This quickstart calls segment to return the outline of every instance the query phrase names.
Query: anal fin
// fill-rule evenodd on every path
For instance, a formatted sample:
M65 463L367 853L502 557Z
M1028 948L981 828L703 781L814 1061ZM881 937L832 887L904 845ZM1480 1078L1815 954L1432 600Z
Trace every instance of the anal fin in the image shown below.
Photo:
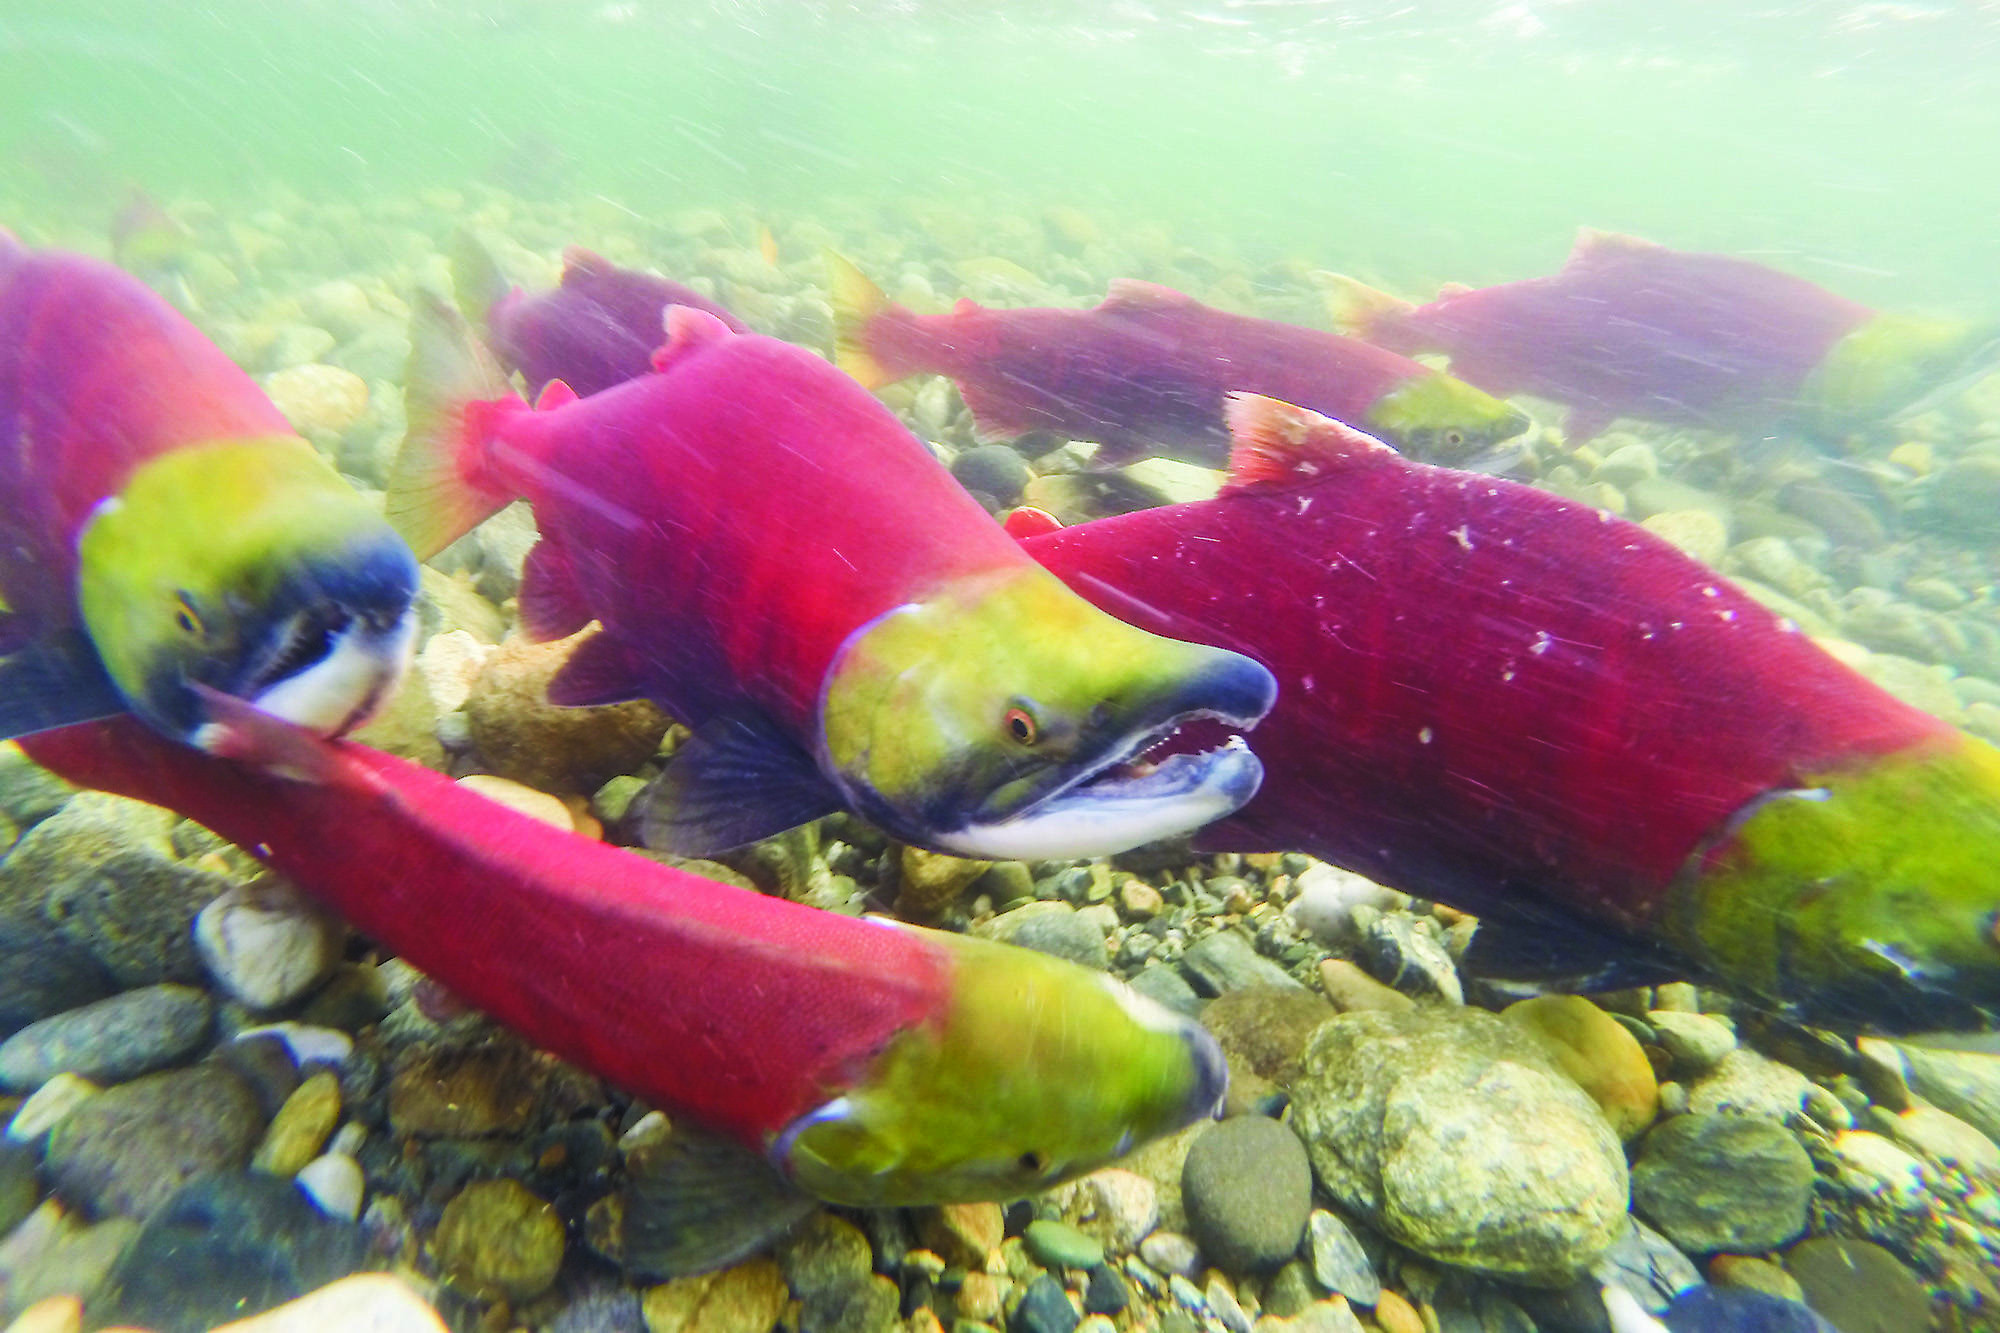
M518 594L519 611L524 631L535 641L544 642L567 637L580 631L595 618L585 605L576 586L568 553L544 535L530 550L526 559Z
M110 679L92 644L81 631L71 630L33 640L0 658L0 739L9 739L127 712L130 706Z
M628 1163L628 1178L621 1192L623 1256L628 1271L662 1279L708 1272L752 1256L784 1235L820 1205L790 1184L763 1157L734 1141L677 1125L667 1141L635 1151Z
M579 707L618 703L651 696L642 667L624 641L608 630L601 630L578 645L547 686L547 700L554 705ZM522 603L524 624L532 635L535 629L528 623L524 579Z
M642 840L649 848L682 856L705 857L773 835L841 809L844 802L810 757L761 713L740 711L719 715L702 724L682 746L643 797Z
M1557 983L1565 990L1600 991L1689 979L1693 969L1670 951L1607 926L1584 920L1567 911L1534 909L1498 893L1464 905L1479 917L1479 924L1460 964L1467 975Z

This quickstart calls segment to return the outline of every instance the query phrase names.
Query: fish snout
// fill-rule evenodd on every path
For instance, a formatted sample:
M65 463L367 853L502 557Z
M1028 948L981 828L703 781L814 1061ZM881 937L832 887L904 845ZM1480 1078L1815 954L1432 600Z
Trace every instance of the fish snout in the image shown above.
M1183 1033L1194 1075L1194 1082L1185 1106L1184 1124L1221 1116L1229 1082L1227 1062L1215 1037L1197 1022L1189 1021Z

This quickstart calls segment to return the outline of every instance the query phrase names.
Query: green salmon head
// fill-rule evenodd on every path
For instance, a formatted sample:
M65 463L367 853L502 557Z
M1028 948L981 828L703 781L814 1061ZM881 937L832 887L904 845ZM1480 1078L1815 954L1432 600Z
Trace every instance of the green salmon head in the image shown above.
M1143 762L1147 748L1165 743L1182 724L1208 718L1238 730L1255 724L1275 701L1276 683L1265 667L1237 653L1150 635L1100 612L1038 566L1024 565L952 584L925 600L898 607L857 630L834 660L821 695L819 761L852 807L905 841L970 858L1039 859L1107 854L1184 832L1233 812L1254 795L1263 769L1238 737L1211 751Z
M1809 379L1802 393L1805 414L1812 425L1840 435L1917 410L1965 385L1968 380L2000 368L2000 325L1910 315L1880 314L1855 328L1832 347Z
M923 932L953 956L950 1009L935 1024L899 1035L855 1088L789 1126L771 1147L772 1160L796 1185L825 1200L856 1206L893 1206L1020 1197L1097 1168L1145 1141L1216 1113L1227 1086L1226 1066L1215 1042L1204 1029L1110 978L1066 961L983 939Z
M1992 1028L2000 1012L2000 752L1969 736L1945 734L1933 742L1816 776L1807 786L1767 794L1740 813L1721 839L1692 865L1663 921L1670 939L1728 987L1739 988L1815 1024L1894 1033Z
M1474 459L1498 444L1524 432L1531 422L1526 414L1508 403L1449 375L1434 371L1408 379L1375 401L1360 425L1418 460L1450 466Z
M409 549L372 508L301 438L278 436L181 448L149 461L94 511L79 539L79 603L85 627L110 677L136 714L172 736L206 749L235 753L225 718L230 699L322 735L338 735L358 724L388 697L407 663L414 636L417 565Z

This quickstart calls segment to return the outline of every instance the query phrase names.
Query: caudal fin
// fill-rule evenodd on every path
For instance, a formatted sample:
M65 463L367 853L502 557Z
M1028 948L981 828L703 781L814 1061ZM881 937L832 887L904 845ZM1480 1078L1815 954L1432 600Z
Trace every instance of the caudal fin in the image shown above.
M880 388L914 373L915 367L887 364L872 345L870 330L879 318L899 311L883 292L851 262L831 249L823 251L829 274L829 289L835 324L834 360L838 367L868 389Z
M490 248L470 229L461 228L454 235L450 253L450 269L458 306L481 337L490 337L489 312L508 292L510 284Z
M495 409L511 403L525 410L496 361L470 330L464 317L433 292L419 292L411 317L411 348L405 392L407 431L388 484L386 513L390 522L422 559L427 559L515 498L511 493L482 479L484 450Z
M1321 288L1330 320L1335 330L1343 334L1372 341L1380 339L1401 317L1414 309L1413 304L1369 286L1349 276L1325 270L1314 270L1310 276L1313 282Z

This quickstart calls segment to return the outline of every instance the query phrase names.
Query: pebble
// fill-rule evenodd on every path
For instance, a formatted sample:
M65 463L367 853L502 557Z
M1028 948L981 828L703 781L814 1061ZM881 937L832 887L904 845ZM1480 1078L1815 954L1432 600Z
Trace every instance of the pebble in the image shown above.
M1328 1300L1316 1302L1300 1312L1295 1321L1297 1333L1367 1333L1345 1298L1336 1296Z
M951 474L967 489L989 495L1003 507L1014 504L1034 474L1026 460L1012 447L1004 444L979 445L960 454L951 463Z
M147 1325L170 1315L172 1329L202 1329L251 1312L266 1311L331 1283L361 1267L368 1247L359 1228L325 1217L288 1181L259 1173L229 1172L196 1179L175 1193L139 1230L106 1279L104 1297L90 1304L93 1318Z
M1801 1113L1810 1087L1809 1080L1797 1070L1769 1059L1748 1048L1739 1046L1728 1053L1707 1076L1689 1084L1689 1111L1700 1115L1724 1113L1782 1121Z
M1142 1175L1119 1168L1105 1168L1064 1187L1068 1201L1062 1215L1086 1233L1099 1239L1108 1251L1121 1254L1130 1253L1159 1224L1160 1208L1157 1185Z
M316 1156L298 1171L295 1182L322 1212L331 1217L352 1221L359 1218L365 1195L365 1176L359 1162L346 1152L333 1151Z
M280 1106L251 1160L254 1168L286 1177L296 1174L319 1153L338 1122L342 1106L338 1076L324 1068L303 1081Z
M1304 989L1281 966L1259 954L1249 936L1240 930L1229 929L1214 932L1191 944L1181 958L1181 968L1197 993L1211 997L1252 985L1273 985Z
M1296 895L1285 909L1288 916L1304 931L1328 946L1342 946L1353 939L1355 931L1354 909L1364 906L1383 911L1404 902L1403 896L1354 872L1316 861L1294 879Z
M920 1240L950 1263L970 1269L983 1267L991 1253L998 1249L1005 1236L1004 1212L997 1203L975 1202L943 1205L921 1211L917 1219L917 1233Z
M1583 997L1549 995L1522 1001L1507 1008L1502 1015L1538 1041L1562 1069L1598 1104L1622 1142L1629 1142L1643 1132L1657 1116L1659 1107L1658 1085L1651 1065L1637 1039L1609 1014Z
M1312 1175L1304 1145L1289 1127L1265 1117L1246 1114L1215 1124L1193 1140L1183 1169L1182 1193L1192 1233L1209 1260L1232 1274L1273 1271L1297 1251L1311 1207Z
M282 1022L246 1028L237 1033L235 1040L240 1044L268 1036L283 1043L295 1066L301 1068L314 1064L324 1064L336 1067L347 1063L353 1051L353 1037L336 1029L300 1022Z
M1381 914L1361 929L1357 946L1362 964L1380 981L1419 1000L1435 1000L1454 1005L1463 1003L1463 989L1450 955L1434 931L1435 920L1400 911Z
M1382 1291L1381 1283L1365 1250L1353 1232L1341 1218L1328 1210L1316 1209L1311 1213L1308 1224L1308 1238L1313 1276L1322 1287L1364 1307L1373 1307Z
M1965 1122L1937 1108L1919 1102L1900 1114L1881 1116L1886 1133L1907 1146L1944 1162L1991 1174L2000 1175L2000 1146Z
M9 964L0 970L0 1037L9 1036L32 1022L100 1000L115 990L111 976L86 948L64 938L55 928L39 918L31 920L0 920L0 954Z
M99 1082L119 1082L173 1063L199 1046L208 1035L214 1011L206 992L167 983L126 992L32 1023L0 1045L0 1087L16 1091L33 1090L59 1073L68 1072Z
M782 1272L774 1259L756 1258L720 1271L676 1279L648 1290L642 1300L642 1315L648 1333L767 1333L779 1322L789 1298Z
M1384 1290L1374 1310L1374 1316L1383 1333L1426 1333L1424 1321L1409 1301L1396 1292Z
M194 928L195 945L210 974L230 995L253 1010L269 1010L286 1006L324 981L340 958L345 932L340 923L282 880L269 876L227 889L198 913Z
M92 1309L93 1321L106 1313L97 1307L97 1295L106 1285L122 1254L128 1252L141 1228L131 1217L110 1217L90 1226L66 1221L57 1214L57 1225L47 1244L10 1276L6 1292L9 1304L30 1305L61 1293L81 1297ZM33 1218L23 1228L36 1224ZM38 1209L35 1218L45 1215Z
M16 1141L31 1141L50 1131L80 1105L102 1090L99 1085L74 1074L60 1073L48 1080L19 1106L7 1125L6 1138Z
M1042 1274L1028 1284L1008 1323L1009 1333L1073 1333L1081 1321L1081 1317L1060 1285L1050 1275Z
M1591 1280L1599 1285L1615 1283L1635 1295L1647 1309L1657 1313L1680 1291L1701 1282L1701 1272L1671 1241L1636 1218L1628 1216L1627 1224L1609 1250L1590 1270Z
M1101 1265L1090 1270L1084 1295L1084 1307L1087 1314L1114 1316L1125 1310L1130 1303L1130 1292L1124 1280L1115 1269L1107 1265Z
M1228 1285L1219 1275L1211 1276L1204 1289L1204 1300L1209 1310L1230 1333L1251 1333L1252 1322Z
M974 925L969 933L1041 952L1099 970L1106 970L1108 962L1105 930L1067 903L1050 901L1031 902Z
M1713 1069L1737 1047L1736 1034L1725 1024L1707 1015L1654 1009L1647 1016L1662 1046L1683 1073L1692 1076L1702 1075Z
M1921 1210L1929 1199L1923 1164L1888 1138L1866 1131L1848 1131L1838 1135L1832 1143L1832 1154L1839 1167L1843 1182L1859 1193L1877 1196L1884 1202L1909 1210Z
M564 831L574 831L576 826L571 810L558 798L510 779L489 774L474 774L457 779L458 785L523 815Z
M328 1333L332 1330L346 1330L350 1333L446 1333L447 1326L437 1312L404 1280L388 1273L364 1273L342 1278L304 1296L254 1316L217 1327L210 1333Z
M1709 1264L1709 1280L1719 1285L1755 1290L1799 1303L1804 1303L1804 1294L1796 1279L1776 1263L1753 1256L1719 1256Z
M1712 567L1720 564L1728 548L1729 530L1726 520L1714 512L1699 509L1663 511L1644 519L1641 525L1655 535L1669 542L1694 559Z
M801 1306L799 1328L817 1333L870 1333L887 1327L898 1309L898 1292L892 1283L875 1284L871 1250L865 1235L850 1222L821 1211L811 1216L781 1244L777 1256L787 1285ZM886 1302L881 1287L887 1287Z
M469 1048L411 1048L397 1062L388 1087L388 1114L391 1127L399 1134L456 1138L522 1133L530 1126L541 1103L547 1068L531 1051L511 1041Z
M1785 1254L1784 1265L1802 1289L1808 1304L1830 1320L1837 1320L1840 1333L1908 1333L1930 1326L1930 1305L1922 1285L1890 1251L1870 1242L1846 1238L1820 1237L1800 1243Z
M6 1140L0 1142L0 1236L4 1236L33 1212L40 1202L41 1192L37 1174L38 1154L28 1143Z
M1153 1232L1140 1243L1139 1256L1150 1268L1162 1274L1186 1276L1193 1273L1201 1261L1201 1255L1195 1241L1189 1236L1177 1232L1161 1230Z
M1045 1219L1039 1219L1028 1224L1023 1237L1030 1253L1045 1266L1090 1269L1103 1264L1106 1252L1101 1241L1061 1222Z
M1292 1089L1292 1124L1305 1140L1318 1182L1344 1209L1422 1255L1491 1275L1545 1283L1565 1283L1608 1249L1625 1223L1628 1186L1624 1153L1600 1109L1533 1040L1498 1015L1462 1007L1426 1006L1401 1014L1365 1012L1340 1015L1321 1027L1306 1051L1305 1072Z
M1416 1002L1409 996L1374 979L1355 964L1345 959L1327 958L1320 963L1318 973L1322 987L1335 1008L1343 1012L1366 1010L1403 1011L1414 1007Z
M1152 999L1174 1012L1189 1017L1198 1017L1205 1003L1177 968L1164 963L1153 963L1144 967L1131 978L1130 984L1133 990Z
M441 1272L457 1285L488 1299L503 1298L517 1302L535 1297L550 1286L560 1268L565 1250L565 1227L560 1215L545 1201L513 1179L476 1181L466 1186L445 1205L432 1240L432 1250Z
M1298 1072L1299 1061L1308 1039L1321 1023L1333 1017L1335 1012L1321 997L1295 984L1279 985L1258 984L1223 992L1203 1009L1201 1019L1228 1057L1233 1075L1241 1068L1280 1086L1288 1086Z
M46 1298L21 1311L18 1317L6 1326L5 1333L81 1333L83 1312L81 1300L74 1295L64 1294Z
M539 791L561 793L595 791L613 776L636 770L656 753L669 721L654 705L641 701L586 708L563 707L547 702L547 684L591 630L568 639L535 644L515 636L495 647L482 664L465 706L473 746L489 770Z
M367 412L370 397L366 382L351 370L323 363L307 362L276 371L264 380L264 391L297 432L320 445L332 444L361 421Z
M2000 1142L2000 1057L1910 1045L1880 1043L1898 1056L1910 1086L1921 1098L1972 1127L1996 1142Z
M992 862L962 858L904 845L898 852L898 890L895 903L897 913L908 918L928 920L935 917L959 898L969 886L990 868Z
M1632 1172L1633 1207L1684 1251L1749 1253L1777 1248L1803 1233L1815 1175L1810 1158L1792 1133L1776 1123L1748 1116L1697 1113L1666 1120L1645 1137Z
M264 1124L254 1091L238 1075L213 1063L162 1072L110 1087L80 1105L51 1131L45 1159L49 1176L61 1195L101 1211L143 1218L150 1216L184 1183L217 1172L238 1170L247 1162Z

